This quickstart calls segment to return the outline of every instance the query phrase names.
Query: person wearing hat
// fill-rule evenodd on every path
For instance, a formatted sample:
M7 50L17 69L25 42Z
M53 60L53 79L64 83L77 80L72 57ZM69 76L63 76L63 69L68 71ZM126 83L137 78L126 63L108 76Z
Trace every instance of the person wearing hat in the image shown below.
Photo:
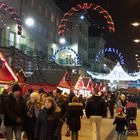
M15 139L17 140L21 140L21 138L22 126L27 113L27 109L25 101L23 99L21 92L21 88L18 84L14 84L16 85L13 85L12 89L12 93L8 95L6 99L5 100L3 107L4 107L4 113L5 117L4 118L4 124L6 128L6 140L12 140L13 138L13 132L15 132Z
M126 138L125 127L127 127L128 126L125 113L124 113L122 108L121 107L117 109L117 114L113 123L113 125L116 125L117 139L117 140L121 140Z

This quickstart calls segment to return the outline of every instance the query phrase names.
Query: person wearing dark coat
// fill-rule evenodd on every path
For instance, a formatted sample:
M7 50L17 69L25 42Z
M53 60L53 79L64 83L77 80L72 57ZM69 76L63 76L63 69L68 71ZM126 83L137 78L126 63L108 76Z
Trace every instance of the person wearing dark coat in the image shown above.
M72 135L72 140L78 140L78 131L80 130L81 126L81 118L83 115L83 106L80 102L79 104L79 98L75 96L74 98L73 96L72 103L69 103L68 107L67 118L67 126L68 124L70 131L71 129Z
M0 138L4 138L5 137L4 130L4 112L3 108L4 102L7 96L8 96L8 92L7 89L5 89L1 92L3 93L0 95L0 124L1 128L0 129L1 129L0 134Z
M27 112L27 107L25 102L21 94L21 89L19 85L17 84L15 84L12 88L12 92L5 100L4 105L3 103L4 111L4 116L5 114L4 120L4 124L6 128L6 139L8 140L12 140L13 138L13 132L15 132L15 136L16 140L21 140L21 136L22 128Z
M95 91L92 96L93 97L90 97L87 101L86 107L85 110L87 118L89 118L91 123L92 133L92 139L95 140L101 140L101 134L100 130L101 132L102 117L105 117L105 101L101 96L100 92L96 91ZM93 126L96 125L96 131Z
M71 102L72 102L72 98L75 97L74 91L72 90L71 90L69 95L68 96L68 101Z
M30 95L30 99L27 101L27 108L28 110L26 118L26 122L24 124L24 129L26 133L28 140L34 140L34 129L36 121L38 117L39 112L41 108L41 102L38 100L40 100L40 96L38 92L34 92Z
M116 125L117 139L117 140L121 140L124 135L126 138L125 134L125 125L127 127L128 126L126 118L126 115L124 113L122 108L118 108L117 111L117 116L116 116L114 121L113 124L114 125Z
M59 133L60 129L60 114L61 110L60 108L56 106L55 100L51 97L47 97L46 99L45 106L40 112L38 116L38 120L37 118L34 134L34 138L37 140L55 140L59 139L57 137Z

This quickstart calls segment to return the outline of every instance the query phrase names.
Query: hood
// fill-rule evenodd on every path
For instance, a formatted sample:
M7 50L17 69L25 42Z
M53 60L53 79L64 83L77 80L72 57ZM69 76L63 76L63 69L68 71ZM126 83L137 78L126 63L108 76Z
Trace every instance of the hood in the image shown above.
M69 102L69 106L83 106L82 103L74 102L70 103Z
M55 112L59 113L60 111L61 113L61 108L57 106L55 110Z

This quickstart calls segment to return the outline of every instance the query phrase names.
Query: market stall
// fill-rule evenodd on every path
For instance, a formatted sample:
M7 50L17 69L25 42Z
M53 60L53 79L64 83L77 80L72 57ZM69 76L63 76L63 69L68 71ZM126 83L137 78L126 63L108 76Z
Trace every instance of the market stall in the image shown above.
M10 84L11 86L13 83L17 83L18 82L18 78L16 76L14 72L6 60L1 52L0 53L0 94L2 92L3 88L7 88L8 89Z
M69 90L70 84L69 77L67 72L62 70L38 70L34 71L32 75L29 77L27 77L26 84L25 86L27 90L30 88L32 88L34 90L40 90L38 89L42 88L47 92L51 91L57 88L58 87L63 89L64 90L65 88Z

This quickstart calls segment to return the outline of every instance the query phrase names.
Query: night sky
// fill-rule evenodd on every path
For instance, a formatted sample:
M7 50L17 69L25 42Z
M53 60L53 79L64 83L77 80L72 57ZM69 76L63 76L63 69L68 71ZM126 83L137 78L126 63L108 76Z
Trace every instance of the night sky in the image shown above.
M131 41L136 38L140 38L140 27L136 28L133 27L129 24L132 23L134 21L140 21L140 0L55 0L57 4L62 10L66 12L68 10L73 6L75 6L80 3L85 2L92 2L92 3L100 5L102 7L107 10L112 17L115 24L116 32L114 33L110 33L104 32L104 37L107 42L106 47L111 47L118 48L123 54L124 55L126 64L129 71L129 72L133 72L136 71L136 63L134 59L134 54L135 50L140 50L140 44L138 45L135 44ZM98 16L100 15L92 16L91 11L89 11L89 16L91 21L93 20L94 23L97 23L102 25L104 23L100 23L101 19ZM100 32L96 30L95 30L95 32Z

